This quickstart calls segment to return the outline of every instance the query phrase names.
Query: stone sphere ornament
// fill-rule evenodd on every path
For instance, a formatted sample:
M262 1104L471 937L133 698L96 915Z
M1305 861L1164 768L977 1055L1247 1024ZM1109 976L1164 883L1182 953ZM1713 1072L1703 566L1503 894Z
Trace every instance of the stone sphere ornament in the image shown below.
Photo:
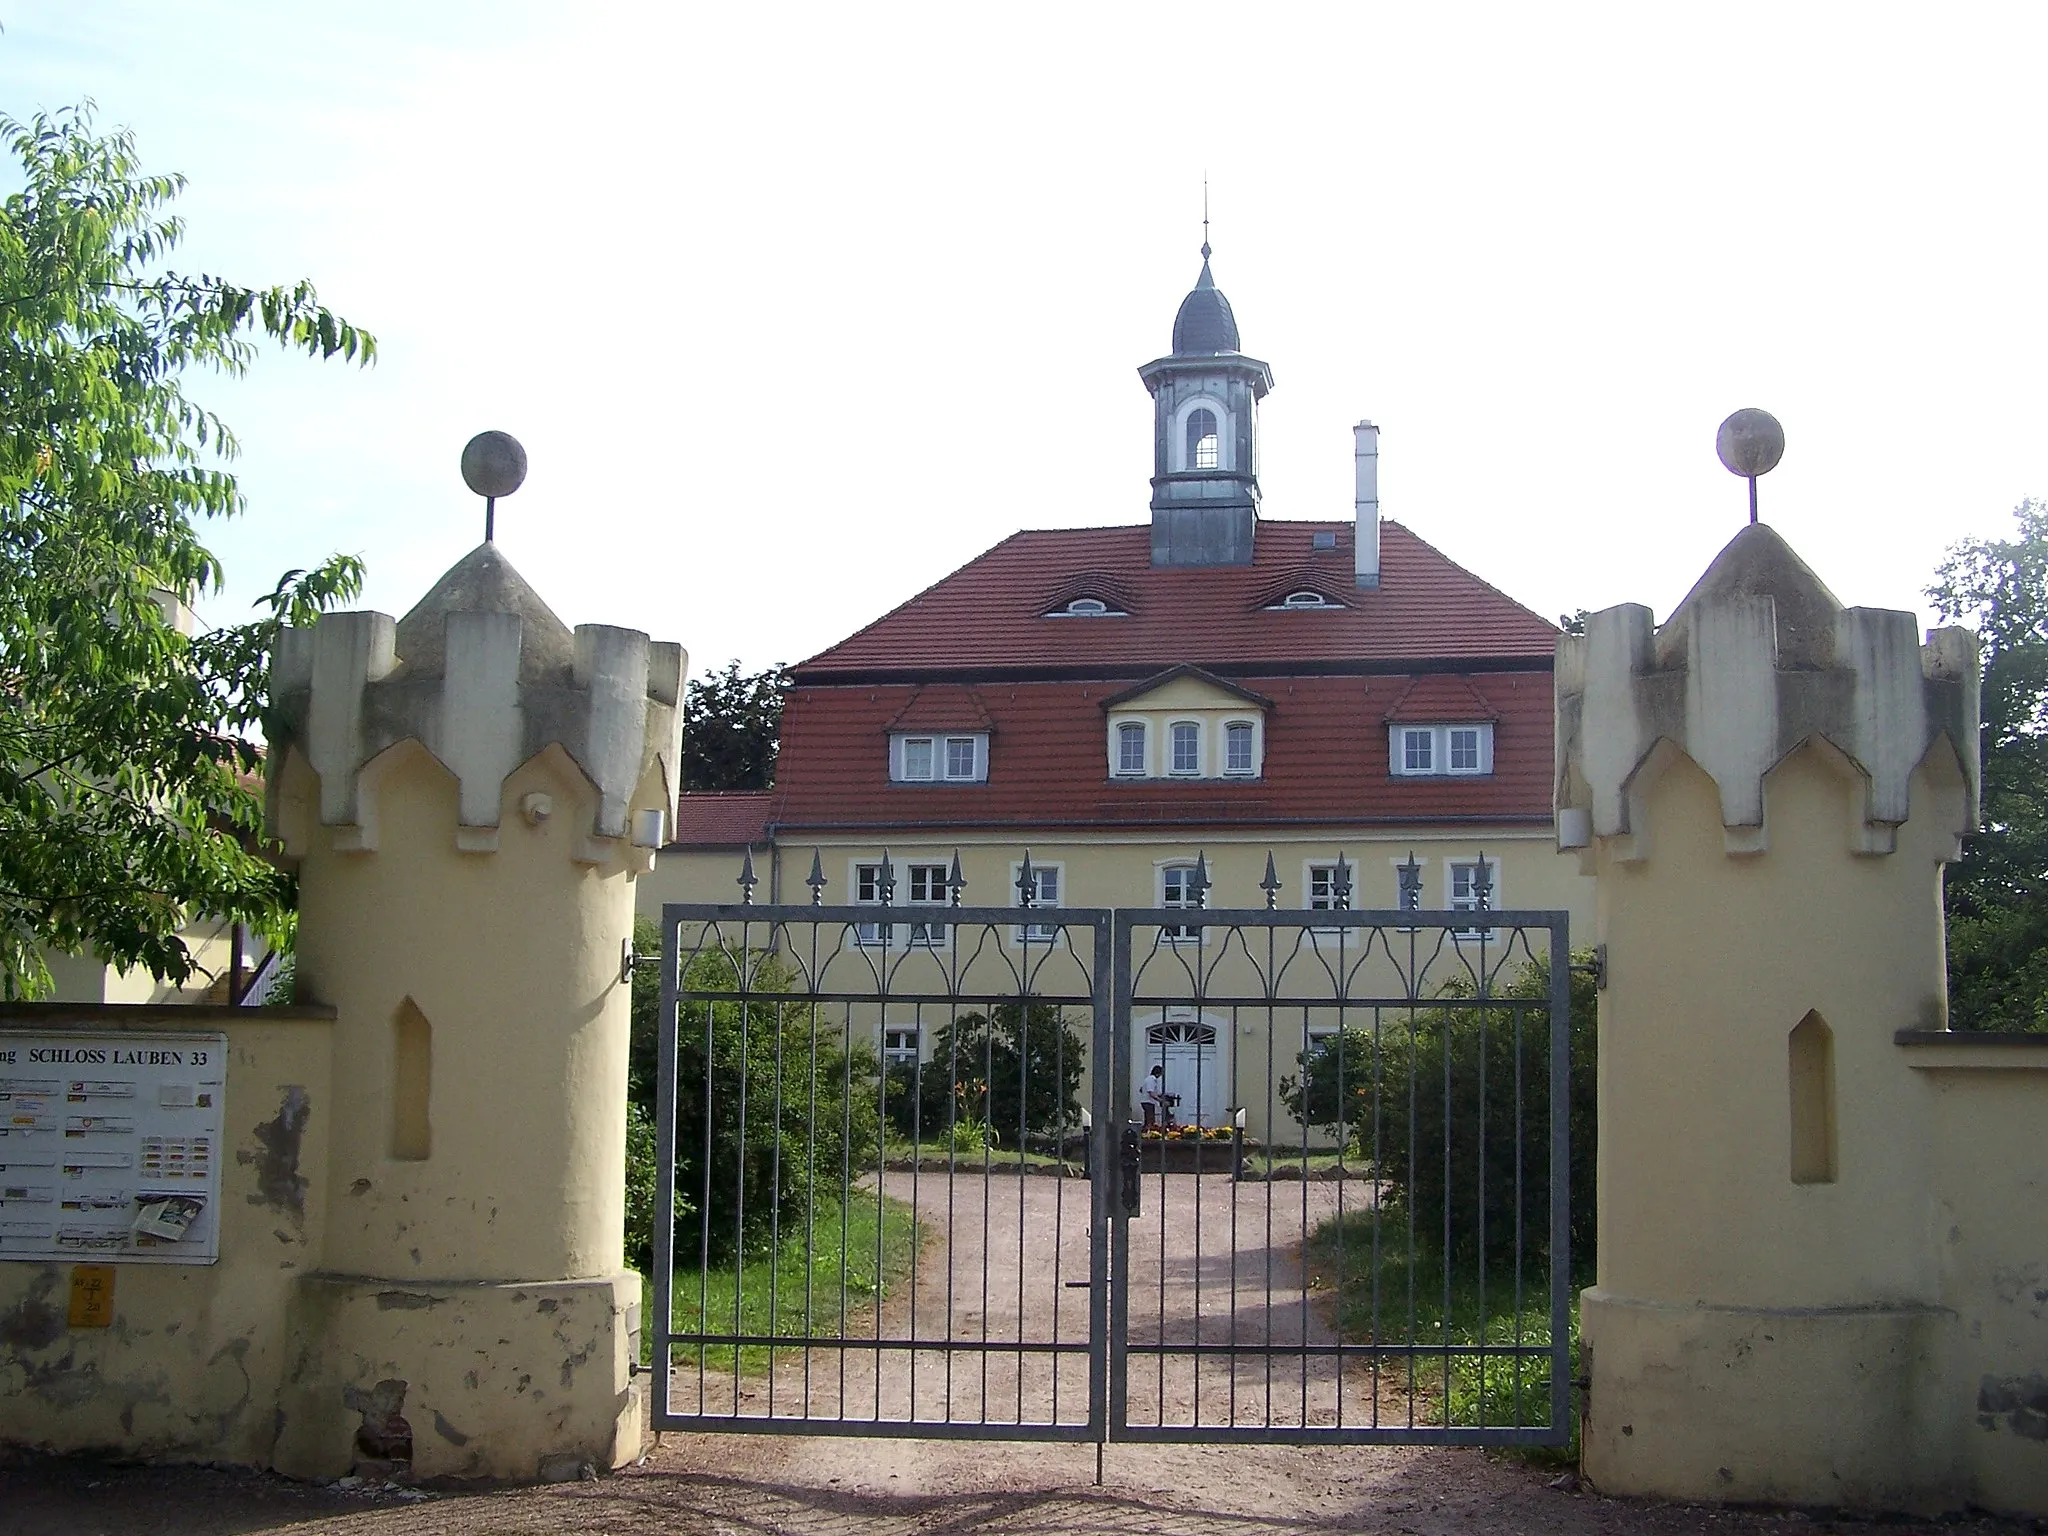
M1782 457L1785 441L1783 428L1774 416L1759 408L1745 408L1732 414L1723 421L1717 433L1716 451L1727 470L1748 480L1750 523L1758 522L1757 478L1775 467Z
M527 457L522 445L507 432L490 430L477 434L466 445L461 454L461 473L466 484L476 494L488 498L508 497L519 488L527 473Z
M1781 460L1785 445L1784 429L1770 412L1755 408L1747 408L1733 413L1721 423L1717 434L1716 449L1720 460L1731 473L1747 478L1757 477L1773 469Z

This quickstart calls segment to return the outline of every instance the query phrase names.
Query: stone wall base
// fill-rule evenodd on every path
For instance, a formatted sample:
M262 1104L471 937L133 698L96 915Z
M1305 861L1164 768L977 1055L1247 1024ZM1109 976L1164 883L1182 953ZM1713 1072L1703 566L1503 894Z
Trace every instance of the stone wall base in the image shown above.
M1953 1314L1931 1307L1786 1309L1683 1306L1645 1301L1593 1287L1582 1294L1581 1324L1591 1381L1583 1439L1587 1477L1604 1493L1711 1502L1762 1503L1935 1514L1961 1509L1967 1502L1942 1378Z
M319 1274L301 1280L291 1321L296 1350L280 1398L274 1467L290 1476L398 1475L531 1481L574 1478L585 1464L602 1472L636 1459L643 1443L644 1409L631 1381L639 1345L640 1277L629 1273L591 1280L520 1283L433 1283Z

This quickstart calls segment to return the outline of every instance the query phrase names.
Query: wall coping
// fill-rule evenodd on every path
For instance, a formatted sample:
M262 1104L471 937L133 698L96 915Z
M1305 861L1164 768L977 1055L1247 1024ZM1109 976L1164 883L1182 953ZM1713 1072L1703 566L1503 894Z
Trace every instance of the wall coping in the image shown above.
M339 1011L331 1005L307 1004L257 1007L217 1004L117 1004L42 1001L0 1003L0 1028L162 1030L170 1026L212 1031L235 1025L333 1023Z
M1895 1044L1908 1050L1908 1065L1919 1070L1997 1070L2048 1071L2048 1033L2033 1032L1902 1029L1895 1034Z

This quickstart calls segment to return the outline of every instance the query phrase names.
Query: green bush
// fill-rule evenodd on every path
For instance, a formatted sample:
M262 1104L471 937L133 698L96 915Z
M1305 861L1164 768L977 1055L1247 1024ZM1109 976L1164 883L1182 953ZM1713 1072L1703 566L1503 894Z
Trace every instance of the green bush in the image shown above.
M953 1126L962 1121L980 1122L990 1145L1020 1143L1023 1137L1078 1126L1080 1084L1086 1061L1087 1041L1055 1004L998 1004L988 1013L970 1012L937 1027L929 1060L891 1065L885 1107L892 1130L906 1139L946 1141L954 1136Z
M693 957L684 976L686 990L736 990L735 963L749 969L749 989L761 1002L683 1002L676 1043L675 1180L677 1194L675 1232L678 1263L760 1248L841 1203L845 1171L871 1164L879 1143L878 1062L865 1042L847 1043L838 1029L814 1026L812 1010L799 1002L773 1000L788 989L788 975L774 956L754 952L731 958L713 950ZM659 966L635 970L630 1099L648 1116L651 1143L659 1058ZM659 946L653 923L636 926L636 948L643 954ZM647 1246L634 1260L651 1264L651 1195Z
M1391 1183L1386 1221L1415 1222L1417 1245L1429 1251L1446 1249L1454 1264L1478 1261L1483 1219L1486 1268L1493 1273L1512 1266L1516 1241L1516 1172L1520 1158L1523 1273L1540 1275L1548 1265L1550 1208L1549 1033L1545 1009L1523 1009L1518 1041L1515 1004L1547 1001L1551 978L1546 960L1524 967L1492 994L1500 1005L1468 1008L1422 1005L1412 1018L1384 1022L1377 1034L1357 1029L1316 1041L1297 1058L1301 1073L1281 1080L1281 1100L1304 1123L1342 1133L1361 1158ZM1575 969L1569 981L1570 1101L1570 1246L1575 1272L1586 1272L1594 1255L1597 997L1591 976ZM1440 998L1472 998L1476 991L1462 979L1443 988Z

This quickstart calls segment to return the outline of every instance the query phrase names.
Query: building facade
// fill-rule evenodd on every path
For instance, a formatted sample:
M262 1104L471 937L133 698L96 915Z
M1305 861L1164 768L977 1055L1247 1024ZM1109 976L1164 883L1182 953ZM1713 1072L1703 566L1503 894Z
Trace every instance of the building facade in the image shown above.
M734 901L743 856L752 853L760 900L803 901L815 858L830 902L877 903L886 877L897 908L945 904L956 857L968 904L1099 907L1263 907L1269 853L1282 907L1561 909L1590 924L1592 884L1555 851L1552 811L1554 626L1379 512L1376 426L1355 427L1356 500L1351 519L1302 521L1260 516L1257 410L1274 383L1268 364L1243 354L1233 310L1212 279L1206 244L1201 275L1176 315L1171 352L1139 369L1156 407L1150 520L1121 526L1020 531L850 637L791 668L776 786L765 794L684 794L673 840L637 893L649 916L666 900ZM1229 1061L1232 1031L1201 1028L1207 1049L1171 1067L1207 1121L1239 1107L1228 1085L1265 1067ZM901 1055L930 1046L915 1025L893 1026L878 1043ZM1132 1027L1181 1045L1178 1019L1134 1017ZM911 944L921 930L898 914L893 941ZM1021 923L1011 937L1020 946L1045 930Z

